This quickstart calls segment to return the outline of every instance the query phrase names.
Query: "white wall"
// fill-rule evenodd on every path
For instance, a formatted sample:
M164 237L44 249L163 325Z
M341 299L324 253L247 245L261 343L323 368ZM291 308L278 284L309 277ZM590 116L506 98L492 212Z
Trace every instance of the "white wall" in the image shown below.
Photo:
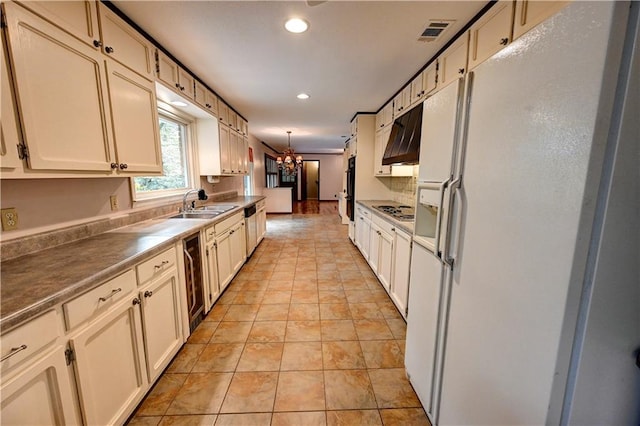
M343 164L343 158L342 154L309 154L301 153L305 161L310 160L318 160L320 163L319 173L320 189L319 199L323 201L338 201L337 195L343 191L343 177L344 173Z

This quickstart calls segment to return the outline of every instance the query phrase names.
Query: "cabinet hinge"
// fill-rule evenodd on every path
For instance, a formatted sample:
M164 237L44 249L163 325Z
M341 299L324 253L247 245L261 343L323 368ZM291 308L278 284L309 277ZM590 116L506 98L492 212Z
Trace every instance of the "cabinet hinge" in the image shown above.
M7 27L5 14L2 12L0 12L0 28L3 29Z
M72 362L75 361L75 354L73 350L69 348L68 347L65 351L66 366L67 365L71 365Z
M29 152L27 146L23 144L17 144L18 154L18 156L20 160L24 160L28 158L29 156Z
M208 258L209 254L209 250L207 246L206 251L206 255Z
M213 298L211 294L209 294L209 299L211 302Z

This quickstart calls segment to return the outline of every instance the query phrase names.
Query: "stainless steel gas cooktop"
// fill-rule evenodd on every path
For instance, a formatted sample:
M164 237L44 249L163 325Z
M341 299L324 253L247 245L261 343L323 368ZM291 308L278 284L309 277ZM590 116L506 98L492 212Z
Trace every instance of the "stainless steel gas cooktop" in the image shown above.
M410 206L402 205L397 206L385 205L374 205L373 207L378 210L389 215L397 220L402 221L414 221L414 208Z

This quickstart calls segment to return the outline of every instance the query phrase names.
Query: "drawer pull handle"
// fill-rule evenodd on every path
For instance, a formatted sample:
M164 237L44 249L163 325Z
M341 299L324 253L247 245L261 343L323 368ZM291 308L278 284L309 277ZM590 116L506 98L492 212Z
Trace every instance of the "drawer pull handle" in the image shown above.
M113 289L109 295L105 297L101 297L100 296L99 301L104 302L106 301L112 297L116 294L122 291L121 287L116 289Z
M9 353L1 357L0 362L4 361L9 358L13 356L22 351L27 349L27 345L24 344L18 347L13 347Z
M162 264L156 265L154 266L154 270L155 268L156 270L161 268L166 265L170 263L169 262L168 260L165 260L160 263Z

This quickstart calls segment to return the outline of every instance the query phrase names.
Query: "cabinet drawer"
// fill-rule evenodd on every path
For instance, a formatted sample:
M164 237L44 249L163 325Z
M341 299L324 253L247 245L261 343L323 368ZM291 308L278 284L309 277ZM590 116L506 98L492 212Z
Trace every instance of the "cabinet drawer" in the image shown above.
M372 222L377 225L380 229L391 235L395 234L395 225L381 217L376 214L372 215Z
M176 263L176 251L175 247L171 247L171 248L138 265L136 268L138 283L142 285L151 279L160 275L166 271L174 267Z
M4 357L13 354L2 361L1 366L3 372L15 366L25 359L36 353L41 349L58 339L59 333L57 315L55 311L50 311L4 335L0 338L1 356Z
M261 200L256 203L256 210L261 210L259 209L265 208L266 204L265 200Z
M359 206L357 209L358 214L370 219L371 217L371 213L368 209Z
M215 225L209 227L204 230L205 236L207 242L211 241L215 239Z
M215 234L221 234L233 226L239 221L243 220L243 214L244 213L240 212L220 222L215 224Z
M136 287L136 282L135 275L133 270L128 270L127 272L105 283L77 298L63 305L63 308L67 330L70 330L90 318L97 315L105 312L118 301L131 293Z

